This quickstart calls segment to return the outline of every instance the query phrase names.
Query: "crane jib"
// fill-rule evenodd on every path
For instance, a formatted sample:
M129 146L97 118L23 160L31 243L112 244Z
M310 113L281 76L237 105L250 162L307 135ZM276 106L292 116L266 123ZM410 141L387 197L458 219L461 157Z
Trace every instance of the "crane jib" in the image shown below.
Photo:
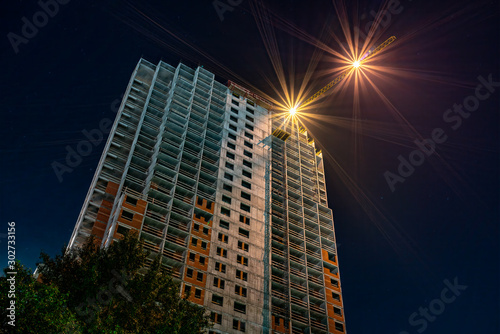
M302 104L307 105L315 100L334 86L347 76L354 68L349 68L343 72L337 77L308 99ZM397 38L394 36L392 36L381 44L370 53L366 57L361 60L364 62L379 52L393 42Z

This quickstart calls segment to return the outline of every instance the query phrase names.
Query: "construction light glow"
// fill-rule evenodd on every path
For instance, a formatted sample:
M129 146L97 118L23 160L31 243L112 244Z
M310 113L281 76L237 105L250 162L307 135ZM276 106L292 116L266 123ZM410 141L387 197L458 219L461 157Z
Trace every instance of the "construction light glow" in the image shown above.
M354 67L357 68L360 66L360 62L359 61L355 61L353 64Z
M294 107L292 108L291 108L289 112L291 116L294 116L296 113L296 108Z

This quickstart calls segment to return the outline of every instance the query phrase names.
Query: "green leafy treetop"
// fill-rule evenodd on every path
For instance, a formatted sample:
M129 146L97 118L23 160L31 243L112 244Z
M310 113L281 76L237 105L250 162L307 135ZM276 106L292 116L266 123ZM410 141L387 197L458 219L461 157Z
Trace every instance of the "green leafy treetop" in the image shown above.
M52 258L44 253L40 254L42 261L39 266L39 278L37 282L22 265L18 264L16 282L18 308L16 312L16 332L23 333L153 333L177 334L206 333L211 326L210 318L205 309L188 301L187 296L181 297L179 284L168 275L161 272L159 256L155 259L147 271L144 267L148 254L143 250L142 243L135 234L128 234L122 240L114 243L106 249L101 249L92 235L82 247L67 252L63 249L62 254ZM6 277L0 277L1 305L8 305L7 292L9 285ZM12 326L7 324L6 311L4 310L2 329L13 330Z

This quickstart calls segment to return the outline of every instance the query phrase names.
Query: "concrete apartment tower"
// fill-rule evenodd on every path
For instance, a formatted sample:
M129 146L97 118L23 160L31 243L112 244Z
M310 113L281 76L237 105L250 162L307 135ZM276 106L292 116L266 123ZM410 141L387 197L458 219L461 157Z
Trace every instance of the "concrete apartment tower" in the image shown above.
M190 292L190 300L209 309L215 325L210 333L346 333L332 214L327 202L322 155L306 131L293 122L286 122L272 111L272 103L231 82L226 86L216 81L213 74L201 67L194 70L183 64L173 67L163 62L156 65L141 59L133 72L108 140L69 243L70 247L81 245L90 234L96 235L105 247L131 229L138 231L152 257L160 255L162 267L182 283L182 292Z

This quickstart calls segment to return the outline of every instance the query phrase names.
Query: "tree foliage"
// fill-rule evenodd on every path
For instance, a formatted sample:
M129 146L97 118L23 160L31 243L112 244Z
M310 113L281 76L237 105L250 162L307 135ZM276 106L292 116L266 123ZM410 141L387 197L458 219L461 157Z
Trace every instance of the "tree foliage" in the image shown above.
M122 241L113 243L108 249L103 249L98 246L94 237L90 237L82 247L61 254L53 258L44 253L40 254L42 261L39 266L40 282L36 282L26 270L23 275L25 279L21 285L27 287L26 293L19 294L26 304L30 304L30 309L18 314L19 322L32 322L30 314L36 314L38 327L27 327L26 333L151 333L180 334L203 333L212 325L205 309L180 297L180 285L169 275L162 273L159 258L155 259L148 270L144 269L148 254L143 251L142 244L135 235L127 235ZM6 288L2 279L0 289Z
M2 322L1 326L4 332L16 333L58 333L62 328L66 328L78 333L80 332L78 323L76 317L67 306L68 295L60 292L57 286L43 284L35 280L30 271L17 261L13 269L4 269L5 276L0 277L0 305L2 305ZM15 300L15 318L9 318L8 315L12 313L6 308L11 306L11 300ZM11 283L9 280L15 277L15 290L10 289ZM14 299L9 296L10 291L15 297ZM16 272L16 275L8 274L10 272Z

